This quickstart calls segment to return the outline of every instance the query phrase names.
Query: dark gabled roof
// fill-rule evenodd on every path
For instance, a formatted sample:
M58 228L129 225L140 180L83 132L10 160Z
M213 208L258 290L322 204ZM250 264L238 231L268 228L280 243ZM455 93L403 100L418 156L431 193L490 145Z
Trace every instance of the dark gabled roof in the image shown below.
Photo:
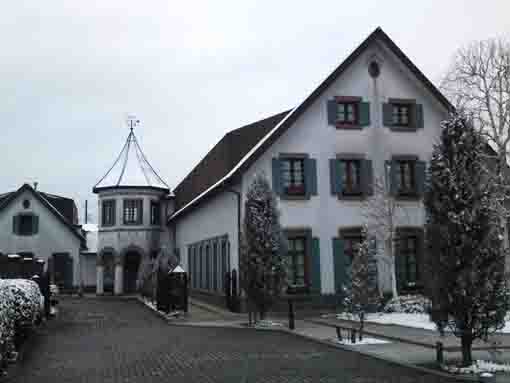
M176 205L176 210L180 209L199 195L228 173L257 143L289 113L288 111L272 116L229 132L215 145L199 163L184 179L174 190Z
M52 194L37 191L29 184L25 183L16 191L0 195L0 212L12 201L25 191L29 191L49 210L54 214L56 218L60 221L75 235L79 238L83 245L85 245L85 238L80 233L78 229L77 210L73 199L59 196Z
M261 137L259 141L252 146L253 150L247 152L246 156L239 159L237 163L231 166L232 171L222 179L220 175L216 175L209 180L208 184L212 186L208 190L206 189L199 194L195 193L186 199L191 201L184 205L178 203L175 213L169 218L172 220L192 207L197 206L200 201L208 194L213 192L217 189L222 187L228 182L243 172L282 135L313 102L351 65L370 44L377 40L382 41L407 67L416 77L447 110L453 111L454 107L448 100L414 64L380 27L378 27L300 104L289 113L281 115L281 120L275 124L273 129L269 128L267 134ZM202 172L208 174L206 167Z

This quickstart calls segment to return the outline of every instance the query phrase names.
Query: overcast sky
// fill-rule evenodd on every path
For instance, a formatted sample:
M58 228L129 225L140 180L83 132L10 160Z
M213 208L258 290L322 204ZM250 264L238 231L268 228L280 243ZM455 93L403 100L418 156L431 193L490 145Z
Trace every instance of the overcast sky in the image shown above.
M379 25L436 85L446 70L456 48L473 40L510 34L510 0L360 1L190 1L173 2L168 0L4 1L0 18L0 97L1 101L0 193L17 189L22 183L39 181L39 190L75 197L82 218L85 198L95 208L97 200L91 189L113 163L127 136L126 113L136 113L143 123L135 132L148 159L172 189L227 131L294 106L319 84L366 36Z

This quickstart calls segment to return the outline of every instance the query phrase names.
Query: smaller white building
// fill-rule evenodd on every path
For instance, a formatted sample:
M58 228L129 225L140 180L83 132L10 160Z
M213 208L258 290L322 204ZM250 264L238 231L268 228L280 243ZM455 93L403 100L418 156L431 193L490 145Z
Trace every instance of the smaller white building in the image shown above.
M72 199L52 194L40 192L28 184L24 184L18 190L0 195L0 256L7 256L7 254L18 254L23 257L39 258L45 261L45 269L50 271L51 280L65 290L76 290L80 285L80 265L79 260L80 250L86 248L85 239L78 224L78 218L76 205Z
M166 213L173 203L173 198L169 193L169 187L159 176L147 160L139 145L132 129L131 130L125 144L113 165L92 190L98 195L99 225L96 264L96 294L112 292L116 295L135 292L139 267L144 257L155 257L161 247L161 243L173 243L165 225Z

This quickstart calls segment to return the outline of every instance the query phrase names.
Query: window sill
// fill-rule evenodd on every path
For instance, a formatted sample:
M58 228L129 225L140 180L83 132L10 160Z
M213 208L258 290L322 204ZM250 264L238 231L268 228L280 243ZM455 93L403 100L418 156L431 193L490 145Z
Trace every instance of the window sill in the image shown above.
M358 124L337 123L336 123L335 128L336 126L336 129L356 130L362 130L362 126L361 126Z
M365 194L361 193L357 194L340 194L338 195L338 199L342 201L359 201L363 200L367 197Z
M135 223L127 222L123 222L123 225L126 226L143 226L143 223L139 222L133 222Z
M389 127L391 131L400 132L417 132L417 128L413 127L405 126L391 126Z
M406 201L417 201L421 199L421 198L422 197L417 194L397 194L396 198L399 200Z
M302 200L309 200L310 198L309 196L305 195L291 195L283 194L279 197L283 200L288 200L292 201L293 200L297 201Z

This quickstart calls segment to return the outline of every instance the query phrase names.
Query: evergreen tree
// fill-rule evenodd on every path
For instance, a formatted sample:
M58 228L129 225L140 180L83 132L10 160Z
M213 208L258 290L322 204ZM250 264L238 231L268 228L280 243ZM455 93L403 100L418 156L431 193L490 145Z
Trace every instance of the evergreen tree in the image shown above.
M344 294L344 309L358 318L360 324L359 331L359 338L361 341L364 327L364 322L366 314L371 308L375 306L378 300L378 290L376 284L371 283L370 276L370 257L374 247L372 241L376 240L373 238L369 238L367 228L363 229L363 240L359 246L348 271L349 282L343 286Z
M448 329L461 339L463 360L463 365L472 365L472 344L475 339L486 339L489 334L503 327L505 315L509 307L508 291L504 275L505 252L502 247L503 233L499 223L495 193L495 185L487 171L487 146L482 136L466 120L462 115L453 115L442 124L440 143L434 147L424 201L427 213L426 234L428 253L428 277L427 292L432 302L431 318L441 331Z
M242 286L248 298L256 307L262 320L285 286L285 268L284 257L286 244L279 221L279 213L276 199L266 178L263 174L257 174L254 179L246 195L241 264L241 280Z

